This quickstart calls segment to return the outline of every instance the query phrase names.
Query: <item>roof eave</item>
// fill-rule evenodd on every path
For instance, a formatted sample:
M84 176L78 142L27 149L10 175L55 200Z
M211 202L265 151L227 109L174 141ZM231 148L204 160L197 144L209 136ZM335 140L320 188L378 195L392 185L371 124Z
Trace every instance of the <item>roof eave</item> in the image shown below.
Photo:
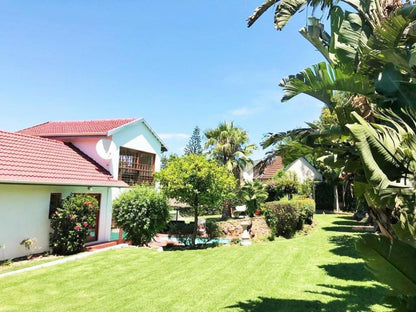
M144 118L139 118L123 125L113 129L107 132L107 136L111 136L123 129L124 127L132 125L136 123L143 123L151 132L160 143L161 145L161 150L162 152L166 152L168 150L165 143L163 141L157 134L150 126L145 120Z
M70 182L64 183L64 182L42 181L10 180L0 179L0 184L10 184L31 185L38 185L59 186L68 186L89 187L108 187L113 188L111 187L122 188L129 188L130 186L124 182L119 184L113 184L115 185L109 184L96 183Z

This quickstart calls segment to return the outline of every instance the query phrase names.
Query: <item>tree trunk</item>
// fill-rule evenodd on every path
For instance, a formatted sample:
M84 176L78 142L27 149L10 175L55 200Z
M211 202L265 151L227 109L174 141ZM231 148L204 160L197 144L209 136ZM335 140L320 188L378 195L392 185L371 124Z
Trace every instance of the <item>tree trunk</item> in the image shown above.
M338 213L339 213L339 209L338 194L338 188L336 184L334 187L334 210Z
M196 238L198 230L198 208L196 207L194 207L194 226L193 230L192 239L191 243L192 247L195 247L196 243Z
M231 217L230 205L231 205L230 201L226 200L222 202L223 207L222 211L222 215L221 219L223 220L226 220Z

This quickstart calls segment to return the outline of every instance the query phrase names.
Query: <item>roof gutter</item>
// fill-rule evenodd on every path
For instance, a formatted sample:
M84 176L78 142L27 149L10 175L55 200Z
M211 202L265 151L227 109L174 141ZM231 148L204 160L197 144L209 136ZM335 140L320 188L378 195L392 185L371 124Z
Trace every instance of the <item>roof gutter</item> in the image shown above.
M94 187L123 188L130 188L130 186L126 184L124 185L120 184L120 185L95 184L93 183L89 184L75 183L65 183L49 182L27 181L18 181L0 180L0 185L3 184L3 185L7 184L18 185L27 185L48 186L68 186L89 187Z

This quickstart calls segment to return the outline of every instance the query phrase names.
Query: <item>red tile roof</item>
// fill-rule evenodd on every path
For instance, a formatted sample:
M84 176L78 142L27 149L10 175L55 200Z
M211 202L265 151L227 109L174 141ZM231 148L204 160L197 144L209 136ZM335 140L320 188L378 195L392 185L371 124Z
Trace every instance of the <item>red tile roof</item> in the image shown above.
M72 145L58 141L26 135L0 131L0 182L44 184L107 186L118 186L123 187L128 185L121 181L114 180L110 173L86 155Z
M112 130L132 122L141 119L139 118L127 118L125 119L92 120L86 121L65 121L51 122L51 121L28 128L18 131L18 133L46 137L80 136L106 136L110 130Z
M270 163L270 164L265 167L263 173L258 176L257 179L263 181L270 180L274 176L277 171L284 168L283 161L282 157L278 156Z

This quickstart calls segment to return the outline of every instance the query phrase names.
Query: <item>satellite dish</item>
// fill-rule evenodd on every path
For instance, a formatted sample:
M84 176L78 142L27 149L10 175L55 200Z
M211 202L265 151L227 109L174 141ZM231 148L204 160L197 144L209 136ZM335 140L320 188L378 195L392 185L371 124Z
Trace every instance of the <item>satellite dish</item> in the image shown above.
M117 148L115 144L111 139L105 138L99 140L96 145L96 151L97 153L101 158L109 160L109 158L110 160L113 156L115 152L116 154Z

